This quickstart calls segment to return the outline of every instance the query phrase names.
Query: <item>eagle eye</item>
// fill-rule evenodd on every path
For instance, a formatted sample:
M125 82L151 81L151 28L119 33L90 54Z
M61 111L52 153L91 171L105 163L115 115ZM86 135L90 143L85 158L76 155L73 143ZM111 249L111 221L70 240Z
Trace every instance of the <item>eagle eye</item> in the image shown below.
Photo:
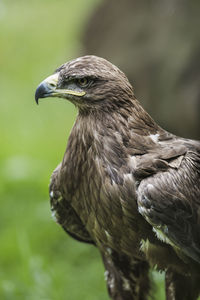
M84 77L82 78L77 79L77 81L78 85L82 87L86 87L90 84L90 80L88 78Z

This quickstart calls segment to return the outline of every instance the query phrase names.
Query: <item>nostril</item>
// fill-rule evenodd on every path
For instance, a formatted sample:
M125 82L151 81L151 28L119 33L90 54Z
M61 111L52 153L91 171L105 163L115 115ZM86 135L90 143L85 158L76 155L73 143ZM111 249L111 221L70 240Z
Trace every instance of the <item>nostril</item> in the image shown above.
M53 83L49 83L50 87L53 87L54 89L55 85L54 83Z

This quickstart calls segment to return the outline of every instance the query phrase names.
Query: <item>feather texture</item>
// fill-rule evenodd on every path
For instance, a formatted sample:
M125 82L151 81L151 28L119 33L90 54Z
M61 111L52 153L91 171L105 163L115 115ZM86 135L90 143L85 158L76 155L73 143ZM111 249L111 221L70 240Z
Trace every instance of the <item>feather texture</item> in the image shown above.
M50 186L51 207L58 223L73 237L78 240L96 245L101 253L105 267L109 294L112 299L146 299L149 292L150 286L148 275L149 266L166 271L166 291L167 299L196 299L200 291L198 282L200 266L200 142L181 138L169 133L160 127L156 123L141 106L135 97L132 88L125 75L115 66L103 59L93 56L85 56L69 62L57 69L58 77L57 85L53 92L49 91L49 95L59 89L59 97L69 100L78 107L79 113L69 138L66 151L62 162L53 173ZM188 282L183 290L180 289L180 280ZM85 78L86 87L78 84L80 78ZM37 90L37 99L42 90Z

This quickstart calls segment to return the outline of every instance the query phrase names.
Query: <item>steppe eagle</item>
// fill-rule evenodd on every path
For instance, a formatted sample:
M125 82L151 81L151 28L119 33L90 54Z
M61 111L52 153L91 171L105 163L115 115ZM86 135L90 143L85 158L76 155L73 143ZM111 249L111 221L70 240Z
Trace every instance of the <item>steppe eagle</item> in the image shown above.
M166 293L167 299L195 300L200 292L200 142L175 136L161 128L140 105L135 96L131 85L122 71L103 58L88 55L70 61L64 64L38 86L35 96L37 104L39 98L58 97L71 101L78 109L78 115L70 135L62 162L53 173L51 178L50 191L51 208L58 222L70 236L78 240L95 245L100 251L105 267L105 272L109 294L111 298L117 300L146 299L150 289L149 267L153 267L166 272Z

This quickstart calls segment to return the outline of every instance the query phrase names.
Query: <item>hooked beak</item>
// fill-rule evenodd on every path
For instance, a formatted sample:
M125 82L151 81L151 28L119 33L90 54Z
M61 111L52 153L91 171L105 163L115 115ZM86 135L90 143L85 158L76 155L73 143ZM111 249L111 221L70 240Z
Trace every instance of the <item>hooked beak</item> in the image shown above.
M59 89L57 88L59 73L56 73L46 78L45 80L40 83L36 90L35 95L35 100L38 105L39 101L39 98L54 97L68 98L65 96L69 95L80 96L84 96L86 93L83 91L78 91L63 89Z

